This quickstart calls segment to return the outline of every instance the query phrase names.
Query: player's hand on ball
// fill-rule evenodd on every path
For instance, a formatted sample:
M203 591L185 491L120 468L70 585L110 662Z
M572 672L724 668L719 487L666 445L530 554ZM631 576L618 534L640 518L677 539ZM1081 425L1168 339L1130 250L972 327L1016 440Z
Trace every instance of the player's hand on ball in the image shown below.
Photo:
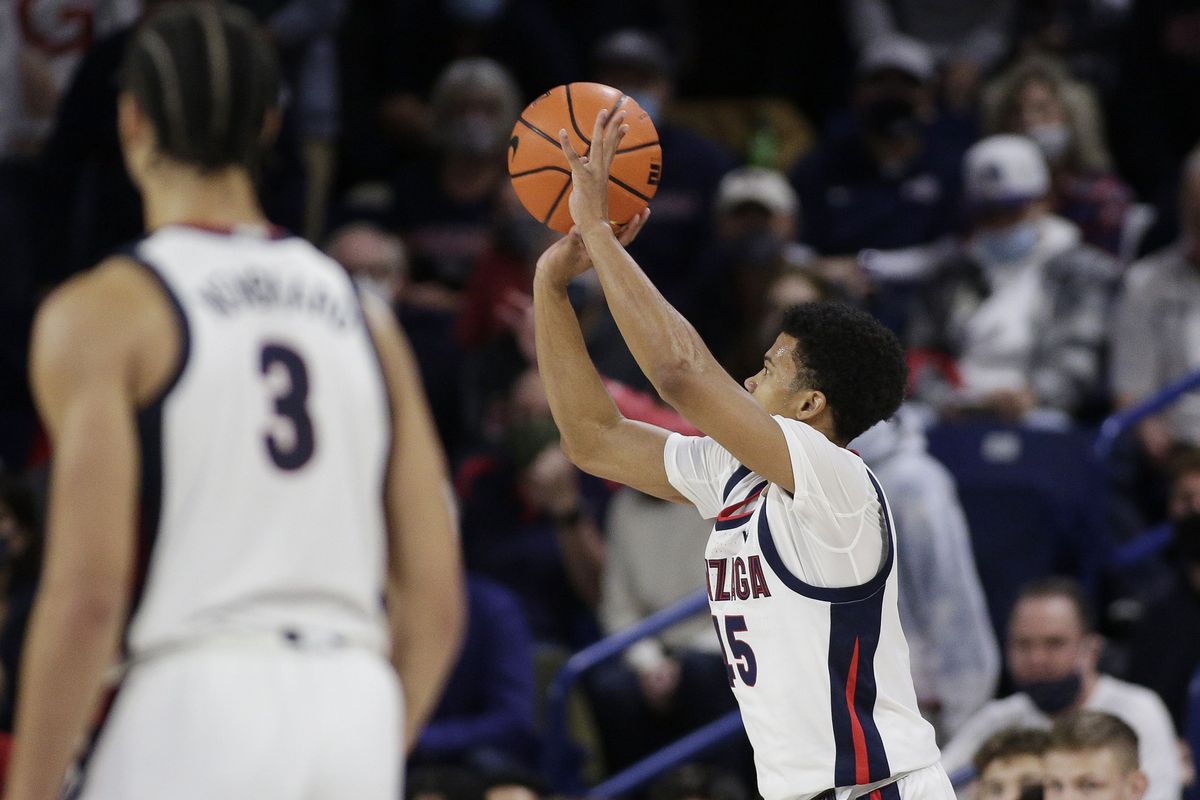
M569 206L572 218L581 230L599 223L609 224L608 201L608 182L611 166L621 139L629 128L624 124L625 112L619 109L611 114L603 108L597 115L592 134L591 143L586 155L582 156L576 153L565 129L559 130L560 143L572 173L572 189Z
M566 235L551 245L539 258L536 265L537 273L553 281L556 285L564 286L577 276L590 270L592 263L584 247L578 225ZM617 229L617 239L625 247L633 242L650 217L650 209L646 208L626 224Z

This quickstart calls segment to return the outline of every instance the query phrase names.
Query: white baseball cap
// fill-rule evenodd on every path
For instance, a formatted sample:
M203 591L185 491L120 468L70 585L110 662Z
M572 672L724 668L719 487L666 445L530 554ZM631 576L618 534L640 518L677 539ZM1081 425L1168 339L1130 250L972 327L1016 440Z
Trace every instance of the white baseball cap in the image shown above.
M896 70L911 76L921 83L927 83L936 76L936 62L931 50L921 42L911 37L896 33L891 33L879 36L867 42L860 55L858 69L859 75L868 75L885 70Z
M964 156L964 185L966 198L971 205L977 207L1015 206L1043 197L1050 189L1049 175L1041 150L1030 138L1012 134L1002 134L989 137L973 145Z
M795 212L798 206L798 199L796 193L783 175L777 171L760 167L748 166L732 170L723 177L718 185L716 199L716 209L719 214L745 203L756 203L777 214L790 214Z

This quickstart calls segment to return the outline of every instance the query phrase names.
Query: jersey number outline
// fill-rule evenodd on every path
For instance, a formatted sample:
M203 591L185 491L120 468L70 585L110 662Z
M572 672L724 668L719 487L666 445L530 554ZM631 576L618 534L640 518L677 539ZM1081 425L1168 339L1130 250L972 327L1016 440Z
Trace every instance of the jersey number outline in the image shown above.
M750 644L738 638L736 634L748 632L748 628L744 615L728 615L724 617L724 636L722 636L722 626L716 615L711 615L712 621L720 644L730 687L735 686L735 665L737 675L747 687L755 687L757 679L757 663L755 654ZM729 653L733 653L734 661L730 662Z
M304 466L313 456L315 449L315 431L307 405L309 388L308 371L303 359L295 350L280 344L270 343L263 346L260 359L261 375L268 376L276 364L283 366L288 376L287 390L274 396L274 410L276 415L287 420L292 427L294 435L288 445L282 444L274 433L267 433L264 437L267 452L275 465L284 471L295 471Z

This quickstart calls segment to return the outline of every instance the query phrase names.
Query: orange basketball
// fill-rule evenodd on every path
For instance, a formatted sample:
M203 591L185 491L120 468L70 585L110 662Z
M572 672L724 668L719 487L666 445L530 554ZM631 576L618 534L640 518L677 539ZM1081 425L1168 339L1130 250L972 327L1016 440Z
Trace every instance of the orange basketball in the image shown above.
M558 232L567 233L573 224L568 205L571 188L570 170L558 140L558 131L565 128L577 153L586 155L597 114L602 109L625 110L628 130L620 142L611 167L609 182L609 212L612 223L624 224L645 208L655 193L661 176L662 156L657 132L648 114L630 97L611 87L596 83L577 82L553 88L534 100L521 114L512 132L508 155L508 169L517 196L533 216Z

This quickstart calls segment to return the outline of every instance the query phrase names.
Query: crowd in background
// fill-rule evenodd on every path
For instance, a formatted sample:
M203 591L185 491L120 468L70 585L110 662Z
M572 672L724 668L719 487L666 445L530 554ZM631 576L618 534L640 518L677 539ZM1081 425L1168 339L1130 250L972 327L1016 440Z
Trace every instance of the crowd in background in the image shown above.
M231 0L254 11L278 49L287 82L282 133L260 167L262 198L273 221L319 245L369 291L391 303L413 345L455 480L469 583L469 636L438 712L413 749L409 795L430 800L523 800L547 793L539 737L547 680L570 653L702 589L707 522L683 508L583 475L563 456L536 366L530 293L535 260L555 236L520 207L507 178L506 149L519 110L555 84L594 79L632 95L657 125L664 161L651 221L629 251L736 379L754 374L787 306L824 298L864 306L896 332L909 350L909 402L853 444L890 494L899 528L900 607L922 708L936 725L948 768L986 773L993 762L1052 764L1055 752L1112 746L1117 766L1129 730L1137 734L1148 799L1175 798L1196 779L1181 739L1188 724L1188 684L1200 662L1200 394L1145 420L1102 468L1086 463L1097 423L1200 368L1200 5L1193 0L851 0L834 3L721 3L709 0ZM167 0L34 0L0 7L0 588L0 729L10 730L22 633L36 585L47 449L25 381L30 323L40 298L142 231L140 201L122 166L115 122L122 48L139 19ZM588 778L611 774L735 706L709 620L700 617L640 643L588 675L571 724ZM685 433L697 431L655 397L623 343L595 282L584 276L571 287L592 354L623 414ZM749 745L738 741L662 779L647 796L738 800L755 795ZM1114 714L1126 727L1064 717L1078 707Z

